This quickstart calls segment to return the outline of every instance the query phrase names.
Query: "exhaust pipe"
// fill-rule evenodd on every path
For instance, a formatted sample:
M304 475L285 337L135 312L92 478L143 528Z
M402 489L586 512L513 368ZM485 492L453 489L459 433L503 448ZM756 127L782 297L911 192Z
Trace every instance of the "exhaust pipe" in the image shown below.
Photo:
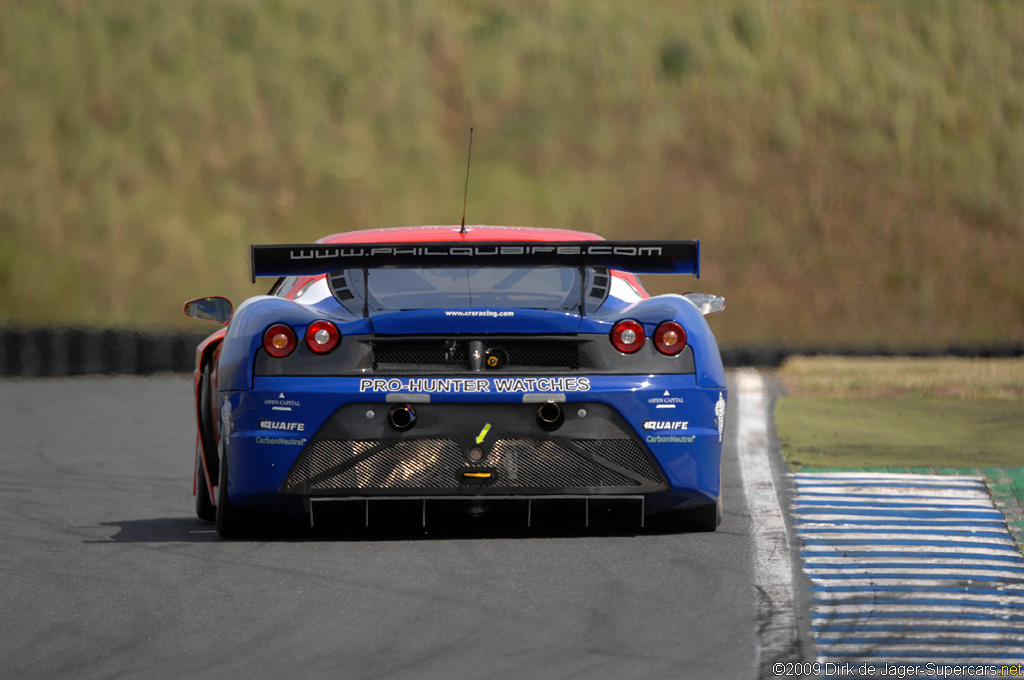
M557 429L564 423L564 414L560 406L555 401L547 401L541 405L538 409L536 417L538 425L545 431L552 431Z
M409 404L403 404L391 408L388 413L388 421L392 428L398 431L405 431L410 429L415 425L416 419L416 414L414 408Z

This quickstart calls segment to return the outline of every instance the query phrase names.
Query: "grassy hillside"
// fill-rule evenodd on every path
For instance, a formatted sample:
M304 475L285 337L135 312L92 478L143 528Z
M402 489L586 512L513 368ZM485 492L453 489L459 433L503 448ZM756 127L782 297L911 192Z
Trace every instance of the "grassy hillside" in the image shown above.
M268 286L247 284L247 245L252 242L296 242L354 228L459 222L468 127L476 126L469 222L567 227L627 238L701 238L704 257L702 281L652 279L655 290L695 289L723 293L730 306L712 322L723 344L759 342L917 348L956 343L1024 342L1024 4L1017 2L695 2L587 0L544 3L370 1L337 3L294 0L0 1L0 321L138 325L184 323L179 301L191 296L225 292L237 301Z

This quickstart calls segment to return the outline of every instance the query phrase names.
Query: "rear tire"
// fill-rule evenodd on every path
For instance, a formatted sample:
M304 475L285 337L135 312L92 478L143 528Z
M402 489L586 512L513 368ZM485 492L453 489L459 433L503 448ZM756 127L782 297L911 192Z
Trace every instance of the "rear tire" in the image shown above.
M210 466L210 452L216 451L216 446L213 425L211 382L210 374L211 370L210 363L206 362L203 367L200 379L198 400L200 448L196 463L196 512L198 517L206 521L214 521L216 516L216 508L213 504L207 483L203 464L199 457L202 456ZM217 485L217 467L211 464L209 476L213 485Z
M197 455L196 462L196 491L195 495L196 513L199 518L208 522L213 522L216 518L216 506L213 505L207 485L205 473L202 466L201 461Z
M230 539L248 538L254 534L255 528L255 518L252 512L234 505L231 501L228 493L229 477L226 454L221 446L218 494L216 509L216 531L221 538Z

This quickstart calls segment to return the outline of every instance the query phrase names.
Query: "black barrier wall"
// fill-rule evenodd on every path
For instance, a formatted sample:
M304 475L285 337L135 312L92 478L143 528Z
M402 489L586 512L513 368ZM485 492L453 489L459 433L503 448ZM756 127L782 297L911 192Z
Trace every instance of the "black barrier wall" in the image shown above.
M40 377L97 374L118 374L141 375L169 372L188 372L194 369L196 345L210 333L163 331L153 332L119 329L46 328L0 328L0 377Z
M0 377L48 377L105 374L146 375L157 373L185 373L194 370L196 345L216 328L211 325L208 330L190 331L145 331L122 329L94 329L47 327L0 327ZM873 349L823 348L724 347L721 351L723 362L727 367L750 366L760 368L778 367L790 355L890 356L953 356L986 358L1024 356L1024 345L1007 345L981 348L952 347L941 350L920 352L896 352Z

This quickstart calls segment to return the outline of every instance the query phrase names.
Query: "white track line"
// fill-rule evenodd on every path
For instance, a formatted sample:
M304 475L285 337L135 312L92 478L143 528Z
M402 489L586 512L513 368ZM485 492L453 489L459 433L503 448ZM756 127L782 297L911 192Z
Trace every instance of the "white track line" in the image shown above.
M740 470L751 518L754 565L754 582L758 599L758 613L762 618L758 654L758 677L770 677L771 665L778 660L801 660L790 658L798 638L794 605L793 575L785 523L771 472L768 456L768 420L770 416L762 375L751 369L737 370L738 426L738 452Z

